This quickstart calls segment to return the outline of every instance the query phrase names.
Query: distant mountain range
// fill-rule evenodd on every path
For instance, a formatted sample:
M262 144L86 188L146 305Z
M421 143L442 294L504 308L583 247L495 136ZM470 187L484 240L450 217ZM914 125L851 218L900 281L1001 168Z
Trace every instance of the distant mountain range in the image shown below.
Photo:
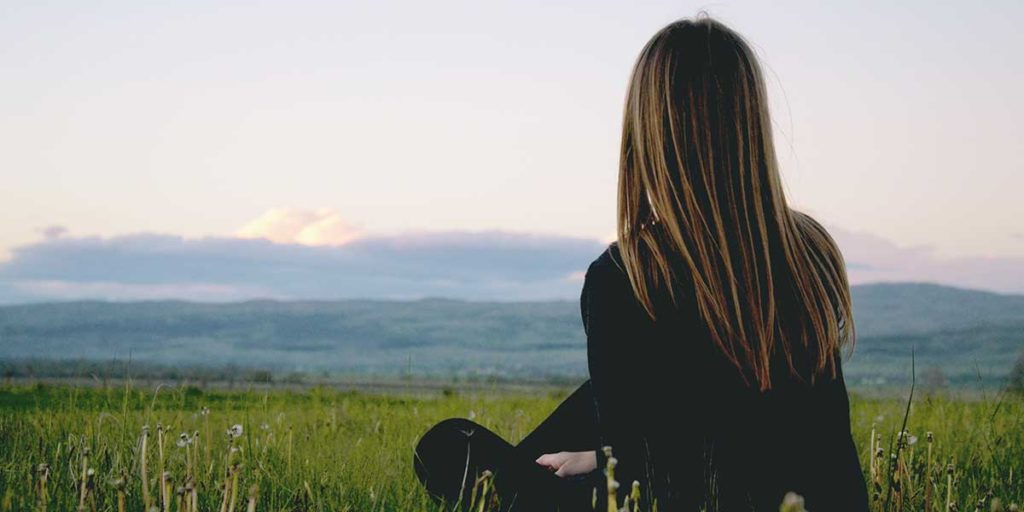
M260 301L220 304L171 301L123 302L90 301L0 306L0 361L53 360L131 360L166 365L229 365L277 372L452 375L492 375L511 378L576 377L586 375L585 347L578 302L474 302L440 299L409 301L358 300L281 302ZM857 345L845 364L847 379L853 386L900 384L909 380L912 348L915 353L919 383L926 385L994 385L1003 380L1024 348L1024 295L1006 295L927 284L866 284L853 287Z

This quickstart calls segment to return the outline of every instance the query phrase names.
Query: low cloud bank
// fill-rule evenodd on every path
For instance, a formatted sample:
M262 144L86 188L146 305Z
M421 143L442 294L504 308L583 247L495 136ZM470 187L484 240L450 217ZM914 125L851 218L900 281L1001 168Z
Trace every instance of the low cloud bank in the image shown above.
M104 238L70 236L63 230L36 243L16 248L11 259L0 264L0 303L85 299L129 300L152 299L178 299L204 301L231 301L261 298L290 299L329 299L352 298L405 299L437 297L477 300L578 299L583 272L607 245L595 239L499 232L440 232L382 236L362 235L343 240L349 231L328 215L316 220L326 226L317 246L297 240L279 244L263 238L214 237L191 240L177 236L145 233ZM1009 293L1024 293L1024 258L978 258L938 259L926 248L903 248L876 236L829 227L844 253L852 284L885 281L920 281Z
M428 297L503 300L535 300L579 296L580 273L603 249L605 244L591 239L492 232L466 233L453 232L386 236L364 236L342 245L312 246L290 243L276 243L263 239L217 238L187 239L172 235L138 234L107 238L62 236L15 249L10 260L0 264L0 302L14 302L94 298L116 300L172 298L207 301L225 301L258 298L299 299L377 298L396 299Z

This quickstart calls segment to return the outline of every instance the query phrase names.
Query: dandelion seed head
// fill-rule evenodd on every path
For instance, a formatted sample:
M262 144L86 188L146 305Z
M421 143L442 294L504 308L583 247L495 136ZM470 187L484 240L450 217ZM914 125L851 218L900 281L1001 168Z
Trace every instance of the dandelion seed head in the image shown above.
M787 492L784 497L780 507L780 511L789 512L805 512L805 502L802 496L794 492Z

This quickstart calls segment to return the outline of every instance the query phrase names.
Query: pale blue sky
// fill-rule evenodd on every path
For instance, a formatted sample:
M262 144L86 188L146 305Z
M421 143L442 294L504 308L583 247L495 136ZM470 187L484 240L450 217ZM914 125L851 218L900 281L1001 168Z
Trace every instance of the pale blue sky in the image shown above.
M497 230L607 239L614 230L614 200L622 102L630 66L643 43L664 24L704 8L751 40L767 67L784 178L792 201L834 227L880 238L905 249L932 248L934 257L1024 257L1024 146L1020 123L1024 116L1024 39L1018 25L1024 14L1023 2L616 2L604 1L424 2L420 1L314 2L55 2L11 1L0 4L0 125L3 214L0 218L0 260L14 248L40 242L44 226L65 226L71 236L111 237L133 233L229 237L274 208L327 211L354 232L391 235L413 231Z

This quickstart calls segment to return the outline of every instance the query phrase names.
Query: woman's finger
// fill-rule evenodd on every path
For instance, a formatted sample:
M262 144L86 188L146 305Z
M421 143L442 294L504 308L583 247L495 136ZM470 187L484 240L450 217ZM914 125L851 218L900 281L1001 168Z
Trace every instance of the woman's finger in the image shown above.
M543 454L535 461L539 464L547 467L553 470L558 468L558 464L556 458L556 454Z

